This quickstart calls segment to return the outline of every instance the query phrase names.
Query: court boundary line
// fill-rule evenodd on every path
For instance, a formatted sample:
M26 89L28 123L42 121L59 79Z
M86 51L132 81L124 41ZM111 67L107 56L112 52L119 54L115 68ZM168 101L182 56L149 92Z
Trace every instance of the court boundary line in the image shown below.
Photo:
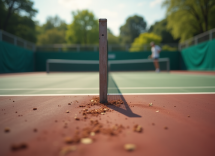
M137 89L141 90L139 89L204 89L202 88L208 89L213 88L211 89L215 88L215 86L202 86L194 87L190 86L192 87L121 87L118 89L123 89L128 90ZM16 90L37 90L41 91L46 90L97 90L100 88L6 88L4 89L0 89L0 91L3 90L1 91L7 90L11 91ZM107 88L110 89L116 89L114 88Z
M188 92L186 93L122 93L124 94L120 93L113 93L107 95L189 95L204 94L215 94L215 92ZM0 97L9 96L89 96L87 95L92 96L99 96L99 94L24 94L16 95L18 94L10 95L6 94L8 95L0 95Z

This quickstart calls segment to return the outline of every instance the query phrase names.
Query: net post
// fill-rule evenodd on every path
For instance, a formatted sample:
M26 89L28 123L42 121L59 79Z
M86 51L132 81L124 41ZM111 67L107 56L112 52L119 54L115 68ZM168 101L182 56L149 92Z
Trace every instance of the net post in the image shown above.
M100 103L106 103L107 101L107 68L108 65L107 60L108 60L107 57L107 19L99 19L99 86L100 90L99 91L100 99Z

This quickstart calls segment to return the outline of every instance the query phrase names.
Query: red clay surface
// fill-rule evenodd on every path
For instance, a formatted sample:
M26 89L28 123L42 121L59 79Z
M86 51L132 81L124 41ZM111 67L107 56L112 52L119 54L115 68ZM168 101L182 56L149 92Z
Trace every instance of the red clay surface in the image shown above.
M108 105L108 107L114 110L98 117L93 116L89 119L83 120L79 111L85 109L78 106L89 103L94 96L67 96L19 97L12 96L10 97L0 97L0 156L8 155L25 156L47 155L56 156L60 155L61 149L66 146L74 145L77 149L66 155L91 155L95 156L114 155L123 155L168 156L200 156L205 155L210 156L214 155L215 151L215 94L209 95L162 95L114 96L109 96L109 100L119 99L124 101L120 108ZM102 134L101 133L91 137L93 140L93 144L65 144L64 137L72 137L77 130L80 130L89 125L90 119L99 121L105 127L110 127L115 124L122 125L125 127L119 135L114 136ZM15 151L11 150L11 145L24 143L29 147ZM124 149L124 145L128 143L136 144L136 150L128 152ZM132 127L136 124L141 125L143 129L143 133L134 132ZM80 117L79 121L74 119L75 116ZM5 132L5 128L9 128L10 132ZM151 101L153 106L149 107ZM37 107L37 111L32 109ZM68 105L71 101L72 105ZM69 109L69 113L65 112ZM33 131L37 128L37 132ZM94 107L99 109L99 106ZM93 107L88 109L95 109Z

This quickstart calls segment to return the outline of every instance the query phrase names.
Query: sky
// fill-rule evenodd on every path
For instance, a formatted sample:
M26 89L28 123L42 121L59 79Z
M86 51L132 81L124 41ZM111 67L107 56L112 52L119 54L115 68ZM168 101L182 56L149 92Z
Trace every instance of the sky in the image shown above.
M165 0L33 0L34 4L34 8L38 10L37 15L33 18L41 24L45 23L48 16L52 16L58 15L61 19L65 20L67 24L72 23L72 11L87 9L92 12L93 12L97 19L102 18L106 18L108 22L108 26L115 35L119 35L120 29L119 31L120 26L125 24L127 18L134 15L138 15L143 17L147 23L148 28L157 21L159 21L165 18L165 13L166 9L162 7L162 2Z

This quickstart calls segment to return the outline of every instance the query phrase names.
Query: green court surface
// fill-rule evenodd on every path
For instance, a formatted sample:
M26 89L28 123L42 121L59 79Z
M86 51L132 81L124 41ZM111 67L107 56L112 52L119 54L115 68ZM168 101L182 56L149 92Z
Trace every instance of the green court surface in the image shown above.
M215 93L215 76L213 75L182 74L174 73L170 73L138 72L114 72L109 74L109 83L108 94L129 94L162 93ZM47 74L43 73L37 74L15 75L11 76L0 76L0 95L35 95L72 94L99 94L99 72L73 72L71 73L55 73Z

